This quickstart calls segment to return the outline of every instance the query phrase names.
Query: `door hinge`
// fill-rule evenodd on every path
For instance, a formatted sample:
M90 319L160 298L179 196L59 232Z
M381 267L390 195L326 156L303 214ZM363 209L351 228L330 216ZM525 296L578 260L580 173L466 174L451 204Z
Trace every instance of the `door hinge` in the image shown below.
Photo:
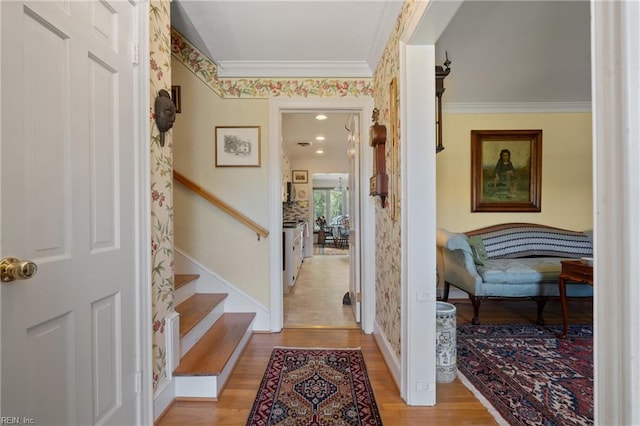
M132 62L134 65L138 65L139 61L139 46L136 44L134 44L132 48Z
M356 295L356 297L357 303L361 303L361 294L359 291Z
M141 393L142 389L142 375L140 371L137 371L135 375L135 391L137 394Z

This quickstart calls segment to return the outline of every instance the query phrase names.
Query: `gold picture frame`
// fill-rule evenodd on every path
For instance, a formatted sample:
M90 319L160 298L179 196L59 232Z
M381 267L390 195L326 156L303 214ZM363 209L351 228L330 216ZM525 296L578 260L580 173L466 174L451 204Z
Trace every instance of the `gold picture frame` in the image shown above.
M542 130L471 130L471 212L541 212Z

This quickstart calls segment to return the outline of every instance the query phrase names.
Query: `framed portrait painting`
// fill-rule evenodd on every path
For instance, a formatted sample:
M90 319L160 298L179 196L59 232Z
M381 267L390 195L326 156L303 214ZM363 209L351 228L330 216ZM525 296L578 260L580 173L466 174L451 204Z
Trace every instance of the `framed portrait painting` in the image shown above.
M215 163L216 167L260 167L260 126L238 126L234 127L220 126L215 126Z
M542 130L471 130L471 212L541 212L541 171L542 149Z

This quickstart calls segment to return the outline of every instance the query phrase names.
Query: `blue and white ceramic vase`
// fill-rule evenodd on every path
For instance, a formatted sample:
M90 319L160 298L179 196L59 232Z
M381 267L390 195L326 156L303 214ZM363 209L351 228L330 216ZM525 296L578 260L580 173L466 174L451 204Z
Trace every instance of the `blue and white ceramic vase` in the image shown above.
M436 319L436 379L437 383L450 383L454 381L457 375L456 320L456 307L450 303L442 302L437 302Z

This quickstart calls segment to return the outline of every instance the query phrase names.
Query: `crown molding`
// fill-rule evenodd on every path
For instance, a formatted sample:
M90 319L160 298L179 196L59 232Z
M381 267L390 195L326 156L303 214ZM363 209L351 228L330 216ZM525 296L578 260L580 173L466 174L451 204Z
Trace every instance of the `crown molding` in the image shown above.
M456 113L460 114L467 113L583 113L592 111L592 107L591 102L507 102L485 103L464 103L443 103L443 109L445 113Z
M373 71L365 61L221 61L216 63L218 67L218 76L231 78L234 77L262 77L266 76L275 77L333 77L356 78L369 78L373 76Z
M387 30L375 30L367 60L371 70L375 71L384 53L392 33L396 27L395 23L398 20L403 8L403 2L387 2L383 4L384 11L380 15L379 20L375 25L375 29L385 29Z

